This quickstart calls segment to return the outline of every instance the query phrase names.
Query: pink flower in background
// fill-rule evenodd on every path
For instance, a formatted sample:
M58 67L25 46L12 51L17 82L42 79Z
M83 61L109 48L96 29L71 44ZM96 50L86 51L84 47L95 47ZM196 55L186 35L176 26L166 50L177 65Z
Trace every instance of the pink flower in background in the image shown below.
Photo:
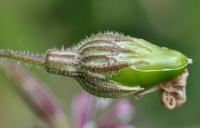
M97 98L85 92L82 92L75 96L72 107L72 112L74 119L74 127L77 128L134 128L134 127L128 124L131 120L134 114L134 109L133 105L131 105L129 101L124 99L115 101L110 99Z
M83 128L86 123L89 122L92 117L93 112L94 114L95 108L95 98L91 96L88 96L90 95L83 92L82 92L76 96L75 95L75 99L73 105L73 109L72 107L73 111L74 119L74 124L76 128Z
M30 108L34 111L36 115L41 118L41 122L37 123L35 127L36 128L135 128L129 124L134 114L134 106L130 104L130 103L127 99L115 100L108 99L102 98L98 98L89 94L84 91L80 92L73 99L72 107L73 123L73 127L72 126L72 122L69 122L69 118L59 106L56 101L54 95L47 88L42 82L35 79L23 70L23 69L16 65L11 65L5 69L8 77L16 88L21 96Z

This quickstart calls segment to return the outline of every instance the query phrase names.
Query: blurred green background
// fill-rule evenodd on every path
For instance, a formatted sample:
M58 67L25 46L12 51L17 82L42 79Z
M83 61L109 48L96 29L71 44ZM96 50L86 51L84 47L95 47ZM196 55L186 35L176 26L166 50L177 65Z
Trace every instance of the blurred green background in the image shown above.
M200 128L200 95L199 76L200 74L198 65L200 65L200 0L0 0L0 48L20 50L24 50L33 53L41 53L50 48L61 48L62 46L69 47L78 42L86 36L95 33L107 31L115 31L141 38L149 41L161 46L165 46L171 48L181 51L189 57L193 59L194 63L189 66L190 75L187 88L188 100L183 106L172 111L168 111L161 106L159 100L159 92L145 96L141 101L135 101L130 96L130 99L136 107L136 114L132 122L137 128ZM2 70L0 70L0 128L32 128L39 120L26 105L21 99L6 77ZM75 80L46 73L39 68L29 66L25 66L28 71L48 85L56 95L59 102L62 107L66 112L70 116L72 98L81 88ZM1 65L4 60L0 60Z

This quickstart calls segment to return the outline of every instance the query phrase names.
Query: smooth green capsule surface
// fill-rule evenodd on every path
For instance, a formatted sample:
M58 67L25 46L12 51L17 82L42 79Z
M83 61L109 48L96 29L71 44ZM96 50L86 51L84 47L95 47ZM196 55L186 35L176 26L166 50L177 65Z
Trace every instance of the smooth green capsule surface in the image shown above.
M134 59L143 60L147 63L140 65L131 65L120 70L116 73L112 74L110 77L111 80L121 83L123 85L127 85L132 86L139 85L142 87L148 87L159 83L163 81L171 79L179 75L183 72L186 67L188 63L188 58L180 52L166 48L156 46L144 40L134 38L134 41L138 42L146 47L146 50L144 50L144 47L142 48L137 47L138 52L136 53L141 53L141 56L129 56L125 55L120 57L119 59L130 59L128 60ZM124 41L123 45L119 45L125 48L132 49L136 48L135 44L133 43L125 43Z

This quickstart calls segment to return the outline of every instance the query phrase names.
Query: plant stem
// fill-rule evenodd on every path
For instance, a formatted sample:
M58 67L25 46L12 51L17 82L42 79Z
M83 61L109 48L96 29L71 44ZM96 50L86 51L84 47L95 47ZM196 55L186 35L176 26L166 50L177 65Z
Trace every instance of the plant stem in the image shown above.
M23 70L23 69L16 65L9 64L5 69L8 77L19 92L20 95L31 109L32 110L52 128L70 128L70 124L67 117L57 103L54 97L46 87L43 83L35 79Z
M31 55L21 52L14 51L10 50L0 50L0 57L5 58L12 59L17 61L22 62L29 64L38 65L42 66L44 64L45 58L44 56L35 55Z

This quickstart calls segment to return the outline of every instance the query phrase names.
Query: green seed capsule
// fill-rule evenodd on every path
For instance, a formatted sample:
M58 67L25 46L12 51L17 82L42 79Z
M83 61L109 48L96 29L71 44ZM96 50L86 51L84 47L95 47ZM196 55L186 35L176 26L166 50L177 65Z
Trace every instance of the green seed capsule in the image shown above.
M143 87L148 87L159 83L165 80L168 80L173 78L181 74L187 65L188 64L188 60L186 56L185 56L179 52L166 48L160 47L153 45L146 41L141 39L132 38L132 42L125 42L121 45L120 46L128 49L129 48L133 50L135 50L135 54L130 55L128 54L118 57L119 60L126 60L134 62L139 62L141 63L131 64L127 67L120 70L116 73L112 75L111 74L111 79L122 84L128 85L131 86L135 85L139 85ZM138 47L137 47L137 51L133 48L137 46L140 46Z
M160 47L144 40L115 33L99 33L101 34L94 35L84 40L78 45L70 49L54 50L49 50L45 56L39 56L27 55L12 51L6 50L0 50L0 57L5 57L14 59L28 63L40 65L44 67L48 72L66 76L75 77L80 83L84 89L94 95L102 97L121 97L133 95L138 96L147 92L153 87L157 86L161 89L162 101L168 109L172 109L172 106L179 106L186 101L186 95L185 91L186 81L188 74L186 67L191 61L184 55L180 52L163 47ZM175 105L175 100L178 103Z
M91 37L83 41L79 46L75 48L79 53L80 57L80 62L78 70L80 75L83 76L79 80L82 84L84 88L95 95L99 96L108 97L119 97L123 96L132 95L144 89L149 88L164 81L175 78L183 72L186 67L188 63L188 58L180 52L163 47L159 47L148 42L144 40L126 36L120 34L107 33L103 34L98 34Z

